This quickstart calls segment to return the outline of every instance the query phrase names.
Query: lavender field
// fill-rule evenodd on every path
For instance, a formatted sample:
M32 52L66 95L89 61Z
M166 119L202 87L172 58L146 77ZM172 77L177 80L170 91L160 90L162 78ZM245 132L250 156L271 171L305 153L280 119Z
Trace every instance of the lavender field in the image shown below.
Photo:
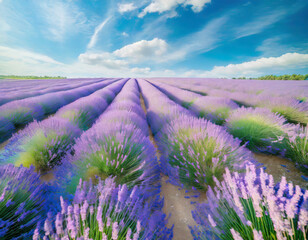
M256 240L308 240L308 81L282 81L194 78L150 78L146 79L120 78L93 78L87 79L0 80L0 239L83 240L191 239Z

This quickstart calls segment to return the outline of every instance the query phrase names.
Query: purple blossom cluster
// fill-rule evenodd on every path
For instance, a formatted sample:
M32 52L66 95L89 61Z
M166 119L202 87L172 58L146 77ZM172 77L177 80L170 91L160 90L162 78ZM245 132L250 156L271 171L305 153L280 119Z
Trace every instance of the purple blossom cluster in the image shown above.
M90 94L114 81L115 80L109 80L96 83L90 84L70 90L64 91L53 92L42 95L27 98L6 103L0 107L0 117L5 119L13 124L16 129L34 120L42 120L46 116L57 111L61 107L67 104L76 100L81 97L86 96ZM14 129L8 128L5 134L9 136L13 133Z
M32 97L42 95L48 93L60 91L64 91L76 88L103 81L108 79L54 79L50 80L31 80L23 81L25 80L16 81L18 80L10 81L2 81L0 84L0 95L1 93L0 101L0 105L4 104L11 101Z
M86 130L91 127L91 126L100 115L107 107L110 101L112 101L123 86L127 80L122 80L109 85L105 88L101 89L86 97L81 98L74 102L63 107L57 112L55 116L67 119L71 122L75 124L82 130Z
M240 174L236 172L232 173L227 168L222 182L216 181L216 185L213 189L210 187L207 193L208 202L196 205L193 211L193 217L198 225L190 228L194 239L237 239L307 239L308 213L308 190L302 190L299 186L295 186L291 183L287 183L285 177L282 177L281 182L275 186L273 176L265 173L262 168L257 170L253 164L247 167L245 174Z
M168 96L170 97L178 103L185 106L189 105L194 102L194 101L200 97L200 94L195 93L191 91L184 90L180 88L176 87L166 84L158 82L154 82L156 83L151 83L157 87Z
M213 89L222 90L230 92L246 93L252 96L261 94L275 96L289 96L293 98L308 97L307 90L307 82L303 81L283 81L261 80L253 80L231 79L200 78L196 79L186 78L155 78L150 81L157 81L170 84L184 88L194 90L207 92L202 89Z
M202 119L199 119L186 109L169 100L166 96L152 85L143 80L138 80L143 95L146 101L148 112L148 117L149 123L152 129L156 130L155 137L162 155L161 162L161 167L162 171L174 180L181 183L187 187L192 187L205 190L208 185L213 185L213 176L221 178L226 165L232 169L237 170L243 169L246 163L252 161L251 153L240 146L240 141L235 139L221 127ZM160 128L157 127L157 118L160 118Z
M308 128L286 123L291 122L305 124L307 117L307 103L296 99L307 95L301 89L305 84L292 85L286 82L278 86L273 83L256 81L245 85L242 80L190 79L161 79L148 80L122 79L99 79L79 80L70 84L63 80L37 85L32 93L27 88L36 81L20 82L19 86L10 83L6 85L0 84L0 103L6 103L0 107L0 142L26 123L32 122L24 129L15 134L0 154L0 239L16 239L53 240L64 239L105 240L172 239L173 229L166 227L168 219L162 211L164 200L159 196L161 188L161 173L167 174L172 182L184 187L207 192L207 202L195 204L193 216L198 226L190 227L194 239L251 240L275 239L306 240L308 229L308 192L290 183L283 177L280 183L275 185L273 177L257 167L247 146L251 149L279 153L295 162L303 169L307 169ZM150 141L150 127L162 156L156 159L156 149ZM285 99L288 88L296 90ZM55 112L55 116L36 122ZM251 106L264 108L239 107L239 105ZM37 171L47 174L42 176Z
M233 101L229 98L220 97L204 96L200 97L193 102L189 109L200 116L201 117L203 117L216 124L221 125L225 122L225 120L229 115L231 111L237 109L239 106Z
M294 123L300 123L306 125L307 125L308 121L308 103L306 102L301 102L298 100L293 98L287 97L276 97L264 96L260 96L257 101L255 105L255 106L260 107L265 107L269 109L274 113L278 113L287 119L289 122Z
M2 153L3 163L13 163L17 166L22 165L26 167L35 166L38 170L47 171L51 169L55 166L61 163L61 160L71 148L74 142L74 139L82 133L79 128L72 124L67 120L55 117L53 117L40 122L34 121L21 131L13 136L10 140L9 144L5 147L4 153Z
M149 185L154 189L148 194L156 194L159 189L159 171L157 159L155 157L155 149L148 136L148 128L145 117L144 112L140 115L141 109L139 98L134 98L139 95L138 87L135 80L129 80L118 95L107 109L90 129L83 133L74 146L74 155L67 157L69 163L67 168L73 172L68 176L72 176L71 185L75 186L80 178L86 180L91 179L94 181L97 175L103 179L109 176L115 177L115 181L119 184L126 184L130 187L137 185ZM128 106L127 110L118 108L119 104L125 101L127 105L130 101L132 105ZM134 93L135 97L128 97ZM134 109L138 109L136 112L130 111Z
M265 108L246 108L242 107L234 110L226 120L225 126L232 135L239 138L245 142L248 142L247 147L254 150L265 151L275 151L273 147L279 150L279 146L276 145L276 142L283 138L287 136L288 132L294 131L294 130L299 127L292 124L287 124L285 118L276 113L272 113L269 109Z
M18 166L22 164L27 167L33 165L39 170L46 172L61 164L63 157L70 153L75 142L75 139L81 135L82 131L90 127L95 120L104 110L107 106L106 100L102 97L109 97L113 98L120 90L127 80L122 80L111 84L87 97L81 98L74 102L65 106L58 111L56 115L41 122L34 122L30 124L24 129L16 134L12 137L9 144L5 147L5 153L1 155L5 162L11 162ZM96 100L96 105L93 107L93 100Z
M240 107L236 103L229 98L223 97L203 96L194 92L186 90L166 84L159 83L155 82L155 85L170 98L179 104L180 104L187 108L198 116L205 118L215 123L215 124L222 125L225 121L231 111Z
M14 124L7 119L3 117L0 117L0 143L9 138L11 134L11 133L15 131L15 127Z
M167 167L162 167L167 170L169 176L179 181L187 187L194 187L201 190L206 190L209 185L214 186L214 178L221 179L226 167L233 171L241 171L245 169L245 165L254 162L251 153L244 146L240 146L240 140L234 138L222 127L205 120L191 116L182 116L181 118L175 119L165 126L157 136L157 138L163 156L161 160Z
M175 118L179 118L185 115L194 115L189 111L181 106L170 99L163 93L148 82L144 80L138 79L138 83L140 87L145 103L147 110L147 119L151 128L153 134L156 135L166 123Z
M242 105L257 107L265 107L276 113L276 112L282 115L291 123L300 123L306 125L308 120L307 109L307 103L305 102L308 96L307 93L307 83L304 81L280 81L252 80L244 81L246 80L224 79L182 79L186 81L181 81L181 79L152 79L151 81L156 83L157 81L174 85L175 86L193 91L201 92L211 96L230 98L231 99ZM189 84L184 82L189 80Z
M280 149L282 149L281 154L286 157L290 159L298 165L299 169L305 173L308 173L308 128L306 127L300 127L298 128L297 128L293 131L289 131L288 133L288 137L284 139L279 139L278 143L280 144Z
M43 229L43 239L53 240L58 239L75 239L112 240L125 239L129 240L146 239L172 239L172 230L166 227L167 220L165 215L161 211L163 200L158 197L149 200L144 197L146 189L136 186L130 189L125 185L117 185L112 178L108 178L104 181L99 179L97 184L93 185L91 181L88 182L80 181L72 202L67 202L61 196L61 210L54 216L47 217L44 223L35 230L33 240L41 239L41 229Z
M38 222L44 221L46 209L45 210L47 199L47 186L41 182L39 178L40 176L33 171L33 168L16 167L10 164L4 166L0 166L0 238L4 240L21 239L30 239Z

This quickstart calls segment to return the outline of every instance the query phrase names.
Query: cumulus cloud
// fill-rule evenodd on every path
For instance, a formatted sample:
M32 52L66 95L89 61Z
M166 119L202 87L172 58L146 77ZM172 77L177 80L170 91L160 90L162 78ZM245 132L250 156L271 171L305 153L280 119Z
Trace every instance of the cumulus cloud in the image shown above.
M91 48L94 47L95 43L96 44L98 37L99 32L101 31L111 18L112 17L109 17L103 21L96 27L94 32L89 43L88 44L87 48Z
M164 40L157 38L153 38L155 39L149 41L145 40L142 40L125 46L113 52L114 55L121 58L128 58L132 60L134 62L139 62L147 59L154 60L159 57L166 53L168 46L168 45L165 40Z
M125 3L121 4L118 4L118 10L121 14L123 13L132 11L136 9L137 7L133 4L135 3Z
M156 12L161 13L173 10L180 5L187 6L189 4L194 12L201 12L206 3L210 3L212 1L210 0L153 0L148 6L144 8L142 12L139 15L139 17L143 17L148 13L152 13Z
M102 66L113 69L120 69L124 67L128 66L128 64L125 60L115 59L113 55L111 53L105 52L101 52L103 53L86 53L80 54L78 59L79 59L80 62L85 64L92 65Z
M295 70L295 69L308 68L308 54L291 53L287 53L279 57L261 58L253 61L245 62L238 64L230 64L226 66L216 66L210 71L194 70L185 72L185 76L214 77L228 77L245 76L252 77L259 76L265 74L272 74L276 71Z

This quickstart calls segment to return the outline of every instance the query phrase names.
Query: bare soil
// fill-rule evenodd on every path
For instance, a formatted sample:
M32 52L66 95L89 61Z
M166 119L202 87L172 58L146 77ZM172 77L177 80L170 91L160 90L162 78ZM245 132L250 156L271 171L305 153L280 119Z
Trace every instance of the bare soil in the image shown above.
M168 181L168 177L162 174L161 185L161 194L164 198L164 204L163 211L167 216L171 215L170 216L167 226L170 227L173 225L173 239L180 240L188 240L193 239L188 226L192 226L196 225L191 213L195 206L190 202L202 202L206 201L205 194L199 194L198 192L188 191L172 184ZM156 156L159 163L160 161L161 154L159 150L150 127L149 128L149 137L156 149ZM145 113L147 113L146 107L141 92L140 95L140 99L141 105ZM197 195L201 195L197 198L195 196Z
M265 172L269 174L273 175L275 182L280 182L282 176L285 176L287 181L299 186L305 189L308 189L308 182L304 180L301 176L304 175L298 168L296 168L294 163L287 159L277 156L258 153L254 153L254 157L258 162L263 163L266 168Z

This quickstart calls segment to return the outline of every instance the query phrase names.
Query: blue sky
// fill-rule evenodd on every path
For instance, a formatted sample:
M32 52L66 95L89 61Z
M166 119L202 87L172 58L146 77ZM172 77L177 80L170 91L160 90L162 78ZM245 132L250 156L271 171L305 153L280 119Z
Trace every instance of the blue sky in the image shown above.
M82 0L0 0L0 74L39 75L59 75L71 77L119 76L140 77L165 76L194 77L227 77L246 76L251 77L270 74L308 73L308 0L256 0L252 1L242 0L127 0L120 1Z

